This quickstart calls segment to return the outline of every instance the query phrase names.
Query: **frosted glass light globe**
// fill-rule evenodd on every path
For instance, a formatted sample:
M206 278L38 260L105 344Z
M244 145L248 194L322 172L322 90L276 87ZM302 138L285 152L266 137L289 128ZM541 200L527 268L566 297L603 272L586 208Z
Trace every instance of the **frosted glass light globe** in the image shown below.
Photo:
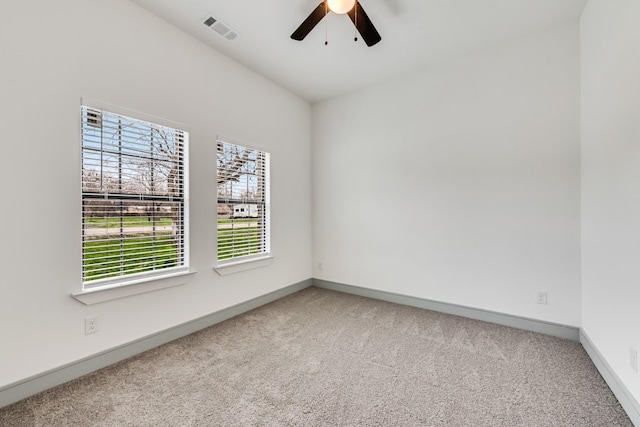
M350 11L355 5L356 0L327 0L327 4L329 9L333 12L337 14L344 14Z

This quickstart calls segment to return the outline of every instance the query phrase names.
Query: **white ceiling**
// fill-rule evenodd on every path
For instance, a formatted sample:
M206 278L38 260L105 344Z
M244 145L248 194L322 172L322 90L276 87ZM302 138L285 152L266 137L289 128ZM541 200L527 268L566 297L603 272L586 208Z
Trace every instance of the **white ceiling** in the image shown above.
M313 0L131 0L222 53L311 102L329 98L422 68L434 61L457 56L494 44L500 43L551 27L577 21L587 0L361 0L361 4L381 35L383 41L372 47L367 47L362 41L354 42L354 27L348 16L330 13L301 43L290 39L290 35L321 1ZM229 41L201 23L209 13L239 33L238 38ZM325 30L328 34L329 46L324 46Z

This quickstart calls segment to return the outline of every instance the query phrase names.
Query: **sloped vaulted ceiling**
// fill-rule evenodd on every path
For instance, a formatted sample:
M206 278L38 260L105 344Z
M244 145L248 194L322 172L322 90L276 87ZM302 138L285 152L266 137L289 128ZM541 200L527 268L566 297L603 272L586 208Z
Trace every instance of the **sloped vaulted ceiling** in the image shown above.
M320 0L179 0L131 0L210 46L311 102L325 99L421 68L434 61L457 56L478 49L566 23L577 22L587 0L360 0L382 37L382 41L369 49L362 41L354 42L354 26L346 15L329 14L303 41L294 41L289 36L318 4ZM211 15L238 35L226 33L226 37L219 35L225 28L215 31L202 23Z

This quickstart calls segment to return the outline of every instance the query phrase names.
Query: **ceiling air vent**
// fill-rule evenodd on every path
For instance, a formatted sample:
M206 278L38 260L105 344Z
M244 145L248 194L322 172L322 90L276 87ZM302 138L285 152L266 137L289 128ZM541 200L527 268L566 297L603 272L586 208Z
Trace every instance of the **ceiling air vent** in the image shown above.
M227 25L223 23L219 20L211 15L209 15L203 20L203 24L213 30L218 34L223 37L229 40L233 40L237 37L238 33Z

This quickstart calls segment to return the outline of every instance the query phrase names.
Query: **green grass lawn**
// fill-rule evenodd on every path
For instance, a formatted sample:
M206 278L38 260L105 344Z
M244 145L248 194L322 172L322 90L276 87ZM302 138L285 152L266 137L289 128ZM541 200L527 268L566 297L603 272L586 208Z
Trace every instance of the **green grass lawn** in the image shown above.
M240 228L218 228L218 260L230 259L229 258L256 254L262 252L260 230L256 227L242 227Z
M178 266L178 245L170 233L158 234L155 238L146 235L130 236L123 238L85 240L83 244L84 260L84 281L116 277L128 274L152 271L170 267ZM255 219L218 220L218 224L242 223L243 226L235 228L218 228L218 260L221 260L260 253L262 251L260 230L256 227L243 225L249 222L256 222ZM121 226L118 218L93 218L88 221L93 223L95 227L112 228ZM125 219L125 227L138 227L146 224L139 222L140 218L132 217ZM161 222L155 225L171 225L171 218L162 218Z
M241 223L250 223L252 222L257 223L257 219L253 218L237 218L233 219L218 219L218 224L222 224Z
M120 217L91 217L85 219L85 225L89 227L102 228L117 228L121 226ZM133 216L129 217L122 217L122 223L123 227L145 227L154 225L153 218L148 216ZM170 226L172 223L172 217L155 217L155 226Z
M92 240L85 241L83 245L84 257L84 281L115 277L126 274L146 272L178 265L178 245L170 233L164 236L154 238L147 237L129 237L124 239Z

